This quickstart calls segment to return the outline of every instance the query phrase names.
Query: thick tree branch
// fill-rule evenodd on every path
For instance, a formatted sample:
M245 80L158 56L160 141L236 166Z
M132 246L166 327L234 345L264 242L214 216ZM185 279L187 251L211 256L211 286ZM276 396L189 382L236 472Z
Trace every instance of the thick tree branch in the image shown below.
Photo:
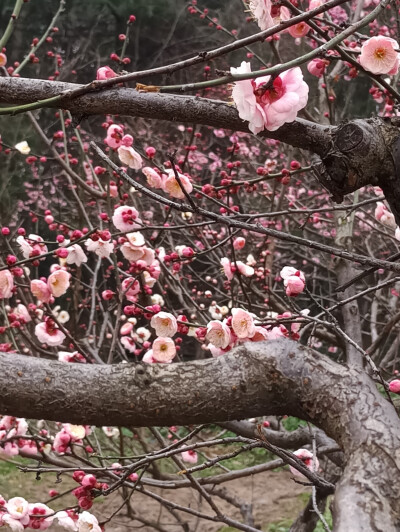
M89 424L144 426L214 422L268 414L285 414L297 416L312 422L337 441L344 451L347 464L335 497L336 531L395 531L400 514L400 485L392 480L400 467L400 422L394 409L377 390L373 381L360 369L341 366L316 352L288 340L284 339L270 342L248 343L219 358L193 362L167 365L125 364L106 366L66 364L13 354L0 354L2 370L0 377L1 388L0 411L5 414Z
M235 107L222 101L212 100L197 97L143 92L139 92L134 89L118 87L98 92L90 93L74 98L66 97L59 101L47 105L51 107L68 109L75 116L115 114L165 120L178 122L202 124L218 128L222 128L240 131L248 131L247 123L240 119ZM80 87L76 84L33 79L21 78L0 77L0 104L26 104L53 97L63 92L67 93ZM323 126L297 118L295 122L285 125L275 132L265 132L259 135L283 141L297 147L323 155L328 151L330 145L329 126Z

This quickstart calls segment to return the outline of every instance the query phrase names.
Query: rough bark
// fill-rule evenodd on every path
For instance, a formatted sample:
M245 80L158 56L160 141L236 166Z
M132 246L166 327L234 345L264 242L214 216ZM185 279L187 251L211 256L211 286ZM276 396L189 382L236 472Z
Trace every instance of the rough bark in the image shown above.
M117 87L106 90L88 93L84 95L72 98L67 94L81 87L77 84L22 78L0 77L0 104L14 105L31 103L56 96L62 93L67 95L61 100L43 106L67 109L76 117L82 117L93 115L114 114L164 120L187 123L194 123L239 131L249 131L247 123L239 118L236 108L223 101L205 99L200 97L146 92L139 92L131 88ZM330 146L329 126L323 126L298 118L295 122L282 126L278 131L266 132L259 135L283 141L297 147L315 152L322 155L326 153Z
M400 422L394 409L377 390L375 384L361 369L339 365L314 351L287 340L269 342L249 343L222 357L190 363L163 365L131 365L97 366L66 364L17 355L0 354L2 370L0 377L1 386L0 411L4 414L101 425L163 425L214 422L261 415L288 414L309 420L337 441L344 451L346 465L335 496L335 532L395 531L399 529L400 507L400 485L393 480L400 466Z

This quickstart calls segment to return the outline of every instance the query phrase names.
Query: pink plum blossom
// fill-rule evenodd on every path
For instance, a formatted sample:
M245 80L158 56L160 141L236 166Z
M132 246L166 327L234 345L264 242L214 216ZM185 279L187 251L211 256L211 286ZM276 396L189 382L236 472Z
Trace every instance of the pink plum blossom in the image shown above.
M108 66L103 66L105 67L101 67L97 70L96 77L97 80L104 80L117 77L117 74Z
M315 456L315 464L313 464L313 454L306 449L299 449L293 453L297 458L299 458L310 471L318 471L319 467L319 461ZM292 466L289 466L292 474L301 477L305 477L299 471Z
M304 36L309 32L311 28L303 21L299 23L292 26L288 28L288 33L294 38L300 38Z
M245 246L246 242L245 238L241 237L237 237L233 242L233 246L235 250L239 250L243 248Z
M400 394L400 380L398 379L393 379L389 384L389 388L390 392L398 394Z
M174 341L168 337L159 337L152 343L152 358L157 362L166 363L170 363L176 355L176 349Z
M225 323L218 320L213 320L208 323L207 328L206 338L211 344L217 348L223 349L227 348L231 341L231 332L229 327Z
M185 195L181 187L176 178L173 170L168 170L166 179L162 182L162 189L172 197L179 199L184 199ZM178 176L181 182L183 189L189 194L192 192L193 188L191 181L188 177L178 172Z
M233 308L231 312L232 316L232 328L237 337L242 339L245 338L250 338L254 335L255 331L255 326L254 321L252 315L248 312L242 309L238 308Z
M52 298L52 294L50 289L48 285L44 281L37 279L31 281L30 289L34 297L41 301L45 303L49 303Z
M364 69L373 73L374 74L396 74L397 72L399 63L398 44L394 39L381 35L372 37L363 43L361 49L361 53L359 57L359 62Z
M52 525L53 517L53 510L46 505L42 503L30 503L28 507L28 511L30 516L28 527L38 530L44 530L48 528ZM47 520L46 516L50 516Z
M139 153L130 146L121 145L118 149L118 155L121 162L131 168L135 170L141 170L143 162L142 158Z
M256 134L265 129L272 131L276 130L285 123L294 121L299 111L307 105L309 87L303 80L303 76L300 68L296 67L282 73L272 81L270 76L265 76L252 80L240 80L235 82L232 93L240 118L249 122L249 130ZM239 68L231 68L231 74L246 74L251 73L250 63L242 62Z
M155 330L157 337L172 337L176 334L177 330L177 320L172 314L162 311L152 316L150 324Z
M282 21L290 19L290 14L289 10L285 7L277 5L272 4L271 0L250 0L249 4L249 8L252 14L261 30L265 30L274 26L278 24Z
M396 224L394 216L385 205L381 202L377 202L377 205L375 209L375 218L384 225L390 228L394 229L396 228Z
M136 302L137 300L136 296L140 291L140 285L139 281L131 277L124 279L121 284L121 286L123 293L126 298L127 299L132 302Z
M123 127L115 124L112 124L107 130L107 135L105 141L106 144L113 149L117 149L121 144L124 133L123 131Z
M115 226L119 231L124 232L132 231L134 229L141 227L141 220L138 212L136 208L129 206L119 206L114 212L112 217L112 221ZM142 245L140 244L133 244L136 245Z
M198 455L196 451L194 450L189 450L185 451L182 451L181 456L183 461L188 463L195 464L198 462Z
M142 173L146 176L147 182L150 187L158 189L163 188L163 178L155 170L150 167L146 167L142 168Z
M303 292L305 285L304 281L297 274L286 279L284 283L286 287L286 293L289 297L293 296L293 297Z
M319 78L321 78L323 75L327 66L329 65L329 61L325 59L317 58L315 58L308 63L307 68L310 74L311 74Z
M46 344L50 346L57 346L63 343L65 338L65 334L57 327L54 321L50 318L46 317L44 322L37 324L35 328L35 334L40 342Z
M49 276L47 281L49 289L54 297L59 297L65 294L70 285L70 273L62 269L61 269L54 272Z
M0 299L7 299L11 297L13 292L14 285L13 276L9 270L1 270L0 273Z
M292 267L286 267L281 270L280 275L284 281L284 285L286 288L286 293L289 297L297 295L304 291L305 285L305 277L303 272Z

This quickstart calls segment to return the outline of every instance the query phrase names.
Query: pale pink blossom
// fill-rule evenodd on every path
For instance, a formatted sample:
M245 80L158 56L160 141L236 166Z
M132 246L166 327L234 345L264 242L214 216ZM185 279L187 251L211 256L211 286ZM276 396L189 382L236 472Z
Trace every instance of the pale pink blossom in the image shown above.
M153 169L150 167L145 167L141 169L143 173L146 176L147 182L150 187L158 189L163 188L163 180L161 176Z
M246 264L241 261L231 262L228 258L224 257L219 261L222 266L225 274L228 280L232 280L234 276L236 269L244 276L249 277L254 274L254 268Z
M282 21L288 20L290 18L290 14L289 10L285 7L272 4L271 0L250 0L249 4L249 8L252 14L261 30L265 30L274 26L278 24Z
M121 338L120 341L124 348L131 353L134 353L136 349L136 345L133 339L127 336L125 336Z
M222 265L224 273L229 281L233 279L234 275L234 273L231 266L231 262L227 257L223 257L220 261L221 266Z
M144 282L148 287L152 288L155 284L157 280L153 277L146 271L144 271L143 274Z
M102 532L97 520L95 516L84 510L79 516L77 523L77 532Z
M381 202L377 202L377 205L375 209L375 216L376 220L380 222L384 225L392 229L396 229L396 224L394 216L385 205Z
M308 10L310 11L319 7L324 4L324 0L310 0ZM321 17L323 17L323 13L322 13L316 16Z
M22 304L18 304L13 310L13 314L15 314L19 322L26 323L32 321L32 319L26 306Z
M373 73L374 74L397 74L396 63L398 67L398 43L392 38L381 35L372 37L363 43L361 49L361 53L359 57L359 62L364 69Z
M176 334L177 330L177 320L172 314L162 311L152 316L150 324L155 330L157 337L172 337Z
M8 525L9 529L14 532L23 532L25 528L25 527L21 520L12 518L9 514L2 514L1 519L2 523ZM27 524L29 523L29 518L28 516L26 525Z
M141 170L143 163L142 158L139 153L130 146L121 145L118 149L118 155L121 162L131 168L135 170Z
M44 322L37 324L35 328L35 334L40 342L46 344L50 346L57 346L63 343L65 338L65 334L57 327L54 321L50 318L46 317Z
M313 459L313 454L306 449L299 449L293 453L293 454L302 461L307 468L311 471L317 472L319 468L319 462L317 458ZM303 477L305 476L292 466L289 466L292 474L296 476Z
M196 451L194 450L189 450L185 451L182 451L181 456L183 461L188 463L195 464L198 462L198 455Z
M65 294L68 289L70 285L70 273L62 269L61 269L52 273L48 278L47 284L51 292L54 297L59 297Z
M181 187L176 178L173 170L168 170L166 179L162 182L162 189L172 197L179 199L184 199L185 195L182 189L183 188L186 192L186 193L190 194L193 189L193 185L188 177L178 172L178 176L180 180L182 187Z
M76 442L81 441L87 434L88 436L88 431L84 425L76 425L68 423L64 423L66 424L63 424L63 428L68 435L70 436L72 441Z
M227 348L231 341L231 332L229 327L225 323L218 320L213 320L208 323L207 328L206 338L211 344L217 348L223 349Z
M31 256L38 255L45 253L47 253L48 249L44 243L43 238L38 235L30 234L27 238L21 235L17 237L16 241L20 245L22 254L24 258L30 258Z
M75 522L72 518L67 511L58 511L53 517L53 521L58 519L58 524L63 528L70 531L75 532L77 531L77 526Z
M304 81L300 67L296 67L284 72L275 78L269 87L271 76L265 76L254 79L236 81L232 93L240 118L249 122L249 130L256 134L265 129L272 131L276 130L285 123L294 121L299 111L307 105L309 87ZM231 68L231 74L251 73L250 63L243 62L239 68Z
M97 80L104 80L117 77L117 74L108 66L103 66L105 67L101 67L97 70L96 77Z
M90 238L84 243L88 250L93 252L97 255L102 258L108 258L113 251L114 250L114 246L111 240L102 241L102 239L94 240Z
M250 276L254 275L254 268L246 264L241 261L236 261L236 263L235 263L238 270L241 274L247 277L252 277Z
M134 207L128 206L121 206L114 210L114 213L112 217L112 221L115 226L119 231L124 232L132 231L134 229L141 227L141 220L138 212Z
M22 521L22 524L27 524L29 520L28 509L29 503L24 498L20 497L15 497L10 499L5 505L5 507L9 515L14 519ZM27 520L23 518L28 517Z
M174 341L168 337L159 337L152 343L152 351L153 351L152 355L153 359L157 362L166 363L170 363L176 355L176 349Z
M87 262L87 258L82 248L79 244L75 244L68 247L68 255L66 259L66 263L69 264L74 264L79 267L82 263L86 263Z
M1 270L0 273L0 299L7 299L11 297L13 292L14 285L13 276L9 270Z
M250 338L254 335L255 331L255 326L254 321L252 315L248 312L242 309L238 308L232 308L231 312L232 316L232 328L237 337L242 339L245 338Z
M115 124L112 124L107 130L107 135L105 141L106 144L113 149L117 149L121 144L122 139L124 134L123 129L123 127Z
M142 362L152 364L157 362L153 357L153 351L154 350L150 349L144 355L142 359Z
M52 299L52 295L51 291L49 287L45 282L41 280L35 279L36 280L32 280L30 285L30 289L34 297L35 297L39 300L45 303L49 303Z
M128 335L132 332L133 328L133 324L129 322L126 322L121 326L120 331L119 330L121 336Z

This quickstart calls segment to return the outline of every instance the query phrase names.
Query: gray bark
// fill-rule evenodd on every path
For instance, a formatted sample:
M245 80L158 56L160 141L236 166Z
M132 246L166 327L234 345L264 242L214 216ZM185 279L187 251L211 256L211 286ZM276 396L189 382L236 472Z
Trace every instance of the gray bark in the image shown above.
M400 466L400 422L394 409L377 390L375 384L362 369L340 365L314 351L287 340L246 344L219 358L187 363L164 365L124 364L109 366L66 364L13 354L0 354L1 368L0 381L1 385L0 410L3 414L88 424L146 426L214 422L263 415L289 414L308 420L323 430L339 444L344 452L346 463L335 497L335 532L395 531L399 529L400 505L400 485L393 480Z
M147 92L139 92L135 89L122 87L114 87L110 89L88 93L77 97L70 97L69 93L82 87L77 84L34 79L20 78L0 77L0 104L14 105L32 103L66 93L62 100L44 105L44 107L50 107L68 109L75 117L83 117L93 115L114 114L172 121L178 122L203 124L214 127L249 132L247 123L239 118L236 108L223 101L211 100L194 96L188 96ZM259 135L283 141L294 146L313 151L322 155L328 151L330 143L329 126L322 126L306 120L298 119L294 122L283 126L278 131L266 132Z

